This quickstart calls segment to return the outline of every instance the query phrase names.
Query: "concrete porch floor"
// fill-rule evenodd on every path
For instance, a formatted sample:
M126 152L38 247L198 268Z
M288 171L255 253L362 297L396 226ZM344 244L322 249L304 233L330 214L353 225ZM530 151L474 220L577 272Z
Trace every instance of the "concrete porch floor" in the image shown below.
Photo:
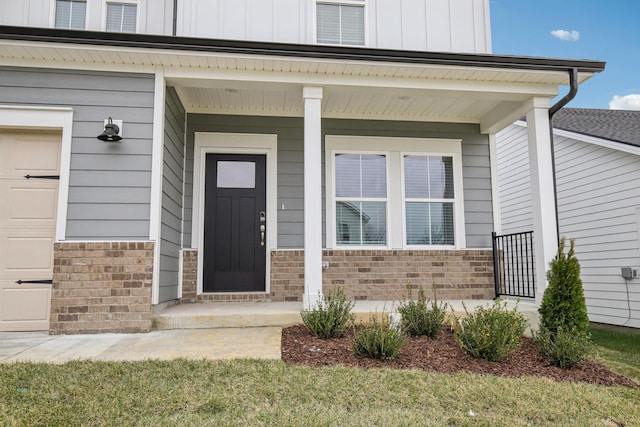
M208 302L174 305L160 310L154 315L153 328L157 330L186 329L237 328L252 327L279 327L302 323L300 312L302 308L302 302ZM397 311L399 301L356 301L353 310L357 321L367 321L372 314L392 313ZM478 306L493 304L493 300L451 300L445 301L458 317L464 315L463 302L469 312L473 311ZM537 306L532 302L520 300L517 304L518 309L527 319L534 330L538 328L538 319ZM507 300L507 305L510 309L516 305L516 300Z

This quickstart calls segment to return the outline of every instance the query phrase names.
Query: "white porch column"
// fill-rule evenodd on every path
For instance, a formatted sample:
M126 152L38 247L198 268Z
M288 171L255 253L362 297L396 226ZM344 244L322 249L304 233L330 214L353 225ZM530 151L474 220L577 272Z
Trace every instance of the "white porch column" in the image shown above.
M536 270L536 305L541 303L543 294L547 286L546 274L549 263L557 253L557 229L555 213L553 176L550 140L550 124L548 115L549 103L548 99L533 99L532 107L526 114L528 134L528 143L532 193L534 243Z
M321 192L322 188L321 177L321 103L323 92L322 87L303 87L304 107L304 284L303 307L306 310L314 308L322 297L322 199Z

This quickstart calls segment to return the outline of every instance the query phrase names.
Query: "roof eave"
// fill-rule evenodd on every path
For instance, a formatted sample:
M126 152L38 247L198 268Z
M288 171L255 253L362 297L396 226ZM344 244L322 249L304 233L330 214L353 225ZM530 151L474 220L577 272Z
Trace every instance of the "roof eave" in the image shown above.
M284 43L171 36L159 35L97 32L30 27L0 26L0 39L38 42L65 43L99 46L126 47L220 53L247 54L286 57L298 57L362 61L433 65L549 71L565 71L574 69L582 73L598 73L605 69L605 61L502 55L420 51L397 50L360 47Z

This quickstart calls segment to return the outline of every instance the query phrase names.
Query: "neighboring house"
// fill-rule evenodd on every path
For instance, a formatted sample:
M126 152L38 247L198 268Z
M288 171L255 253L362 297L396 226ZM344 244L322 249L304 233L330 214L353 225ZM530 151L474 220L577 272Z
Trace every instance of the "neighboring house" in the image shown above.
M540 152L531 165L542 177L550 170L548 112L551 100L576 71L580 83L604 69L604 62L491 55L489 0L400 1L396 0L122 0L0 0L0 175L0 200L11 200L0 209L1 294L0 329L49 329L51 333L65 333L149 330L154 310L181 301L301 301L310 308L327 288L340 285L353 298L383 300L402 298L407 283L437 287L440 299L491 298L493 294L491 239L497 195L493 134L524 115L536 125L530 139ZM536 252L543 266L555 253L555 229L548 214L549 182L534 182L534 215L540 218ZM97 140L110 119L118 127L122 142ZM59 181L32 177L60 175Z
M559 227L561 235L575 240L577 256L581 264L581 273L590 321L640 328L640 277L625 279L622 268L630 267L637 272L640 267L640 111L631 111L565 108L559 111L553 118L558 196ZM498 160L502 232L508 233L532 230L531 200L526 123L520 120L496 135Z

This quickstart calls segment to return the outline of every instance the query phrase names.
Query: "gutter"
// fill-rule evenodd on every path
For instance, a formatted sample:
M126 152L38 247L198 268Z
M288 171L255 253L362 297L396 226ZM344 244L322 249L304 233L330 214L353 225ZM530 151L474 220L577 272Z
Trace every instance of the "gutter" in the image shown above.
M549 109L550 144L551 148L552 173L553 179L553 187L555 215L556 229L556 235L558 246L560 241L559 219L558 198L556 173L555 152L554 136L553 117L557 112L573 99L574 99L578 91L578 71L575 67L569 70L570 88L569 92L561 99Z
M172 50L293 57L297 57L362 61L402 63L430 65L452 66L564 72L574 69L584 73L597 73L604 70L605 62L593 60L580 60L502 55L400 50L330 45L300 44L189 37L181 37L162 35L111 33L30 27L0 26L0 40L10 40L53 43L68 43L78 45L88 45Z

